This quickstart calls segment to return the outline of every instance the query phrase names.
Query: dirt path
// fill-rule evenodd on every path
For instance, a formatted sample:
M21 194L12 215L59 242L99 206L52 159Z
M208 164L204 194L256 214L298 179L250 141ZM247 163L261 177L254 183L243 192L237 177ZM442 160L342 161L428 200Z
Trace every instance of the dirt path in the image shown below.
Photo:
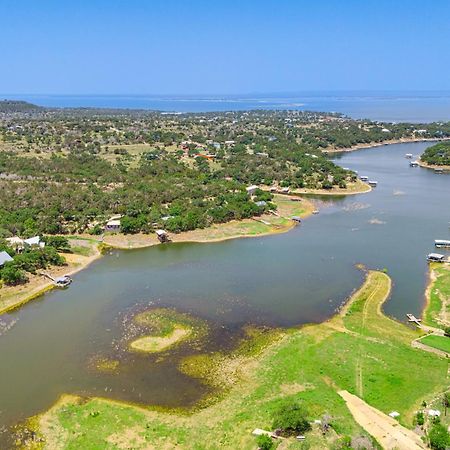
M339 391L338 393L344 400L357 423L361 426L380 443L383 448L389 450L393 449L404 450L418 450L427 448L418 435L399 424L396 420L369 405L358 397L346 391Z

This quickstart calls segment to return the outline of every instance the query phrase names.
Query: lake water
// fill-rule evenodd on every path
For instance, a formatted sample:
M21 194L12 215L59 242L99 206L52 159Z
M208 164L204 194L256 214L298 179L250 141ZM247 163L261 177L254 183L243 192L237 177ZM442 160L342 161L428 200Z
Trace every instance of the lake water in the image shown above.
M74 277L74 282L68 290L52 292L0 318L3 323L16 323L0 337L0 425L7 425L48 408L63 393L104 396L139 403L169 406L192 405L208 392L209 388L177 371L177 365L181 357L187 354L234 347L242 333L242 327L248 323L287 327L327 319L363 280L363 275L354 265L361 262L370 268L386 268L394 281L392 296L385 308L387 313L403 321L407 312L419 314L423 305L427 274L426 254L434 250L433 239L449 239L450 203L450 175L439 175L423 168L410 168L404 153L420 154L430 143L409 143L362 150L338 157L337 162L379 182L379 186L370 193L346 197L317 199L321 212L286 234L208 244L172 244L131 251L114 251ZM157 356L129 354L120 339L130 315L149 304L172 307L202 318L210 324L212 332L203 348L193 350L187 345L181 345L171 352L170 357L160 361ZM92 369L92 359L99 355L120 358L126 364L115 374L105 374Z
M322 112L327 111L339 112L356 119L363 118L391 122L399 122L404 121L417 123L450 120L450 91L406 92L341 91L343 92L306 92L294 94L276 95L264 95L260 94L240 96L195 96L105 95L101 96L85 95L0 95L1 98L9 98L25 100L42 106L55 107L89 107L112 108L133 108L163 111L184 112L237 111L256 109L279 110L305 110Z

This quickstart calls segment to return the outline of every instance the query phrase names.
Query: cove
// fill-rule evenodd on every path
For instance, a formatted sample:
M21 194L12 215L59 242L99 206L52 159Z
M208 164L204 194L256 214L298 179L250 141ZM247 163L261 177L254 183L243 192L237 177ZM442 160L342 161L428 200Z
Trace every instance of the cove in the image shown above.
M234 348L242 335L242 327L248 324L287 327L322 321L331 316L364 278L354 265L361 262L370 268L386 268L394 282L392 295L385 307L385 312L404 321L406 312L420 315L427 278L426 254L434 250L433 239L449 239L450 175L437 175L428 169L410 168L404 153L420 154L430 143L409 143L362 150L336 157L336 162L378 181L378 186L371 193L346 197L316 197L321 212L286 234L206 244L173 244L132 251L113 251L74 277L74 282L68 290L51 292L17 310L2 316L0 321L15 324L0 337L0 425L7 426L49 407L63 393L100 396L138 403L175 407L191 407L209 392L210 388L178 371L178 363L182 357L192 353ZM150 306L173 308L204 320L211 331L201 349L182 344L175 347L162 360L159 355L127 352L123 339L133 313ZM98 356L115 358L118 354L121 361L121 370L112 373L96 371L91 364Z

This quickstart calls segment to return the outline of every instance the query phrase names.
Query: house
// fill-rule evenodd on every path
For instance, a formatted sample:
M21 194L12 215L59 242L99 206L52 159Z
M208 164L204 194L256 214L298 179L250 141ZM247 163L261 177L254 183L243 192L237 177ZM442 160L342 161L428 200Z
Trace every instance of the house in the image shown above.
M5 251L1 251L0 254L0 267L1 267L7 262L13 261L13 258Z
M120 231L121 222L120 219L115 219L113 220L109 220L106 224L104 230L110 232L116 232Z
M24 245L24 246L28 246L33 248L37 247L44 248L45 246L45 242L41 241L40 236L34 236L23 241Z
M5 239L9 246L13 248L17 252L21 252L24 248L24 240L17 236L13 236L15 237L7 238Z
M246 190L247 194L250 195L254 195L256 191L258 188L258 186L254 185L252 185L246 188Z

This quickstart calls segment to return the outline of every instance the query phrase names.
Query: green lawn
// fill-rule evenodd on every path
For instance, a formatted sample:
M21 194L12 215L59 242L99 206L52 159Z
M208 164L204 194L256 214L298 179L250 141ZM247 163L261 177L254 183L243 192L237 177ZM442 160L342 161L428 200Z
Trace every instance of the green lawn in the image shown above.
M354 420L337 391L343 389L360 396L370 404L387 413L396 410L400 412L400 422L409 427L413 427L413 415L423 401L446 389L447 361L433 354L411 347L411 341L418 337L418 332L384 316L379 309L390 292L390 278L382 272L370 272L367 281L353 297L350 306L330 321L285 332L282 338L268 348L257 358L242 354L223 355L216 375L212 372L206 375L205 381L215 376L239 377L241 381L236 384L216 402L207 407L188 414L141 409L118 403L95 399L67 404L57 404L44 415L33 420L34 426L50 445L58 443L57 448L111 449L120 448L118 442L128 437L131 448L170 448L175 447L193 449L255 449L255 440L251 433L254 428L271 429L274 412L281 403L288 400L302 403L308 411L311 420L318 419L325 413L331 414L333 431L323 438L317 431L307 434L308 448L332 448L338 436L356 436L364 433ZM282 445L284 449L306 448L293 439ZM205 355L205 360L215 355Z
M420 340L422 343L445 352L450 353L450 337L433 335L429 335Z
M442 298L450 298L450 270L448 266L435 263L431 265L431 270L433 270L436 275L436 279L430 289L430 294L429 303L424 313L424 323L431 326L439 327L443 327L442 316L444 313L448 318L450 315L449 306L446 307L445 311L442 311L443 307L442 302Z

